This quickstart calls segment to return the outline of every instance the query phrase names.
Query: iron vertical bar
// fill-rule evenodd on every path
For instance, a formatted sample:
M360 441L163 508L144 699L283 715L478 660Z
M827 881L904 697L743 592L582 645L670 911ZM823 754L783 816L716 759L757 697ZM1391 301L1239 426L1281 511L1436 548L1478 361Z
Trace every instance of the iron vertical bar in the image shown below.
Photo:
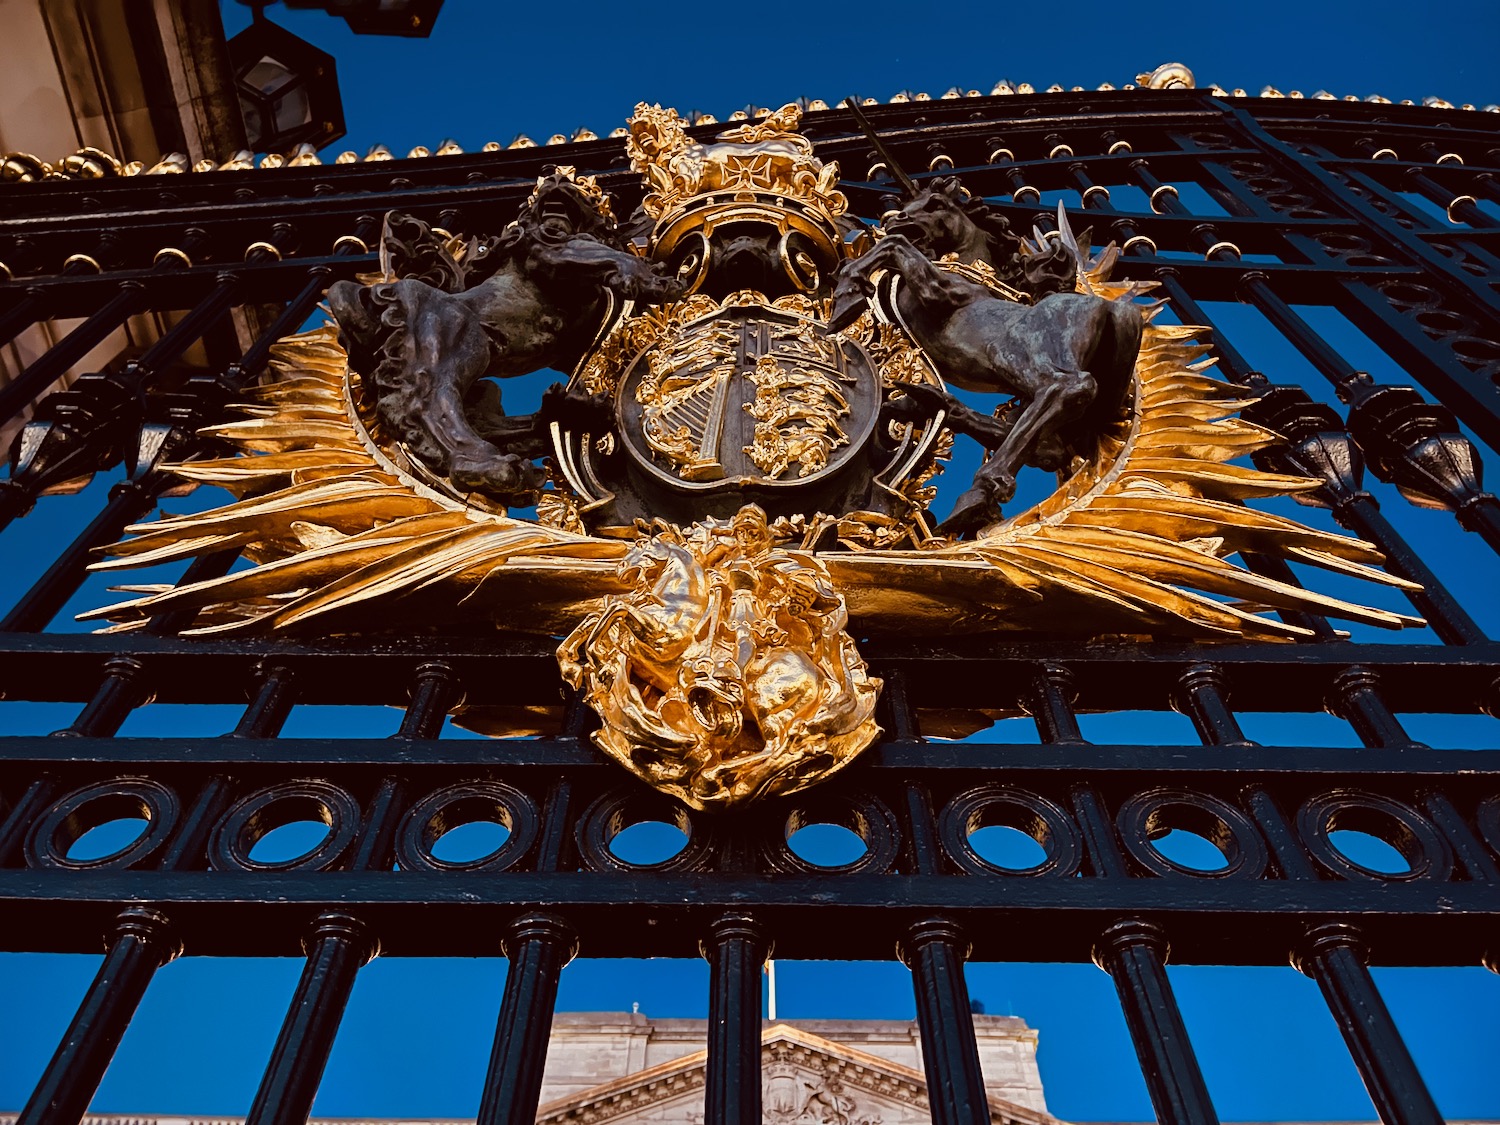
M916 783L910 783L904 786L907 806L911 860L917 873L926 876L938 875L943 871L942 852L933 815L931 796L927 787Z
M1421 267L1428 277L1459 300L1464 311L1489 328L1498 319L1493 290L1485 279L1472 276L1414 231L1408 230L1341 183L1331 170L1299 153L1294 146L1273 135L1253 114L1229 101L1214 98L1213 105L1242 138L1292 174L1289 178L1322 199L1330 213L1346 215L1358 221L1366 233L1381 237L1377 252ZM1494 408L1494 385L1457 365L1434 362L1412 372L1467 421L1473 430L1492 446L1500 442L1500 415ZM1345 282L1345 289L1352 292L1357 287Z
M747 915L730 913L716 919L700 949L710 966L710 983L704 1125L761 1125L761 973L772 946L756 921Z
M1242 278L1241 285L1253 305L1260 310L1278 331L1304 355L1311 365L1337 389L1345 391L1356 370L1286 302L1272 290L1264 274L1257 271L1250 271Z
M393 737L409 740L424 740L438 737L456 694L457 680L449 664L439 661L425 662L417 668L410 703L405 712L399 730Z
M292 670L282 665L262 663L257 669L259 680L255 693L235 728L227 737L256 739L277 737L295 703L298 688Z
M457 680L452 667L441 661L429 661L417 667L410 703L404 714L400 729L391 737L401 740L425 740L439 737L445 720L457 693ZM403 785L397 777L385 777L380 783L370 805L356 853L351 864L354 870L381 869L389 866L392 846L404 803Z
M1200 325L1209 328L1220 366L1233 382L1245 384L1254 369L1195 299L1191 297L1176 271L1169 266L1157 269L1157 277L1161 281L1168 302L1183 324Z
M143 908L130 908L117 918L104 960L18 1120L16 1125L76 1125L86 1112L119 1043L157 969L182 952L163 915Z
M108 502L80 534L68 544L0 622L0 631L38 632L44 629L82 584L93 549L119 540L125 527L144 516L169 481L167 476L154 474L144 479L122 481L112 488Z
M295 331L311 314L332 276L332 270L326 266L317 266L310 269L303 287L288 303L272 324L255 340L236 365L235 377L240 386L254 378L268 362L271 350L281 338Z
M197 303L186 315L164 334L134 363L143 377L149 377L177 359L209 330L235 303L241 284L240 276L233 274L222 274L218 279L219 284Z
M1189 716L1205 745L1218 746L1248 746L1253 745L1245 736L1227 701L1227 683L1223 670L1215 665L1200 662L1185 669L1178 682L1178 689L1173 702L1177 710Z
M403 787L396 778L389 777L382 779L371 800L350 866L352 870L382 870L390 868L394 838L403 810Z
M523 915L511 926L501 947L509 962L494 1044L484 1085L476 1125L534 1125L560 974L578 950L578 939L570 927L558 917L545 914Z
M145 302L145 289L138 282L122 284L120 291L96 312L31 364L0 390L0 425L18 415L43 392L143 306Z
M176 870L200 863L214 824L228 805L234 782L228 775L218 775L209 779L168 844L159 865L162 870ZM295 697L295 686L290 672L282 666L257 668L260 681L254 697L234 729L223 737L231 739L275 738L285 720Z
M918 874L935 875L942 871L941 850L933 818L931 795L927 786L913 780L903 786L906 801L909 830L907 835L911 861ZM920 736L915 714L910 702L905 677L899 669L891 669L886 675L881 701L892 739L897 741L918 740Z
M1080 785L1071 790L1073 809L1083 835L1095 877L1127 878L1129 871L1115 834L1114 827L1098 792L1090 786Z
M160 870L169 871L194 868L201 863L214 825L228 805L233 781L225 776L214 776L206 783L172 835L157 865Z
M1379 692L1380 678L1374 670L1356 665L1343 670L1335 679L1328 705L1330 711L1350 722L1366 747L1405 748L1417 745L1386 705Z
M174 585L183 587L218 578L226 575L239 555L239 551L227 550L210 554L196 556ZM199 612L197 608L168 610L153 615L146 624L145 632L154 635L174 635L191 625Z
M1163 932L1154 925L1136 920L1125 920L1108 927L1094 948L1094 961L1113 978L1158 1121L1165 1125L1217 1125L1218 1120L1165 970L1169 948Z
M1041 739L1045 744L1076 745L1085 743L1071 703L1075 693L1071 671L1062 665L1047 664L1042 666L1032 680L1030 692L1025 702L1038 727Z
M539 872L549 872L560 870L569 834L573 783L566 779L559 779L550 785L544 804L541 832L537 847L537 857L534 868Z
M910 704L905 679L900 670L892 669L885 677L881 700L889 723L891 739L903 741L920 739L919 731L914 711Z
M923 920L910 928L898 946L898 955L912 972L920 1037L933 1125L987 1125L991 1121L973 1024L972 1009L964 975L964 964L971 947L959 927L944 918Z
M1265 789L1253 787L1245 791L1245 799L1255 819L1271 848L1284 878L1300 880L1316 879L1318 874L1291 825L1275 800Z
M1500 883L1500 868L1448 797L1444 793L1435 792L1427 795L1422 802L1426 812L1448 841L1468 877L1477 882Z
M46 302L44 292L38 289L32 289L23 298L0 315L0 347L7 345L16 337L44 318L46 314Z
M1426 198L1444 208L1449 219L1456 227L1460 220L1469 226L1481 229L1492 229L1500 227L1500 223L1478 207L1474 198L1449 190L1416 167L1406 169L1405 177Z
M340 913L325 913L317 919L305 944L307 959L267 1067L246 1120L246 1125L305 1125L330 1054L358 970L378 952L378 946L356 919Z
M143 664L131 657L119 656L107 661L104 666L105 675L96 691L74 722L68 728L53 733L55 737L108 737L114 735L132 710L146 701L146 693L142 683L145 669Z
M1366 949L1355 927L1333 923L1310 930L1305 946L1296 952L1293 965L1317 982L1384 1125L1443 1125L1443 1120L1366 966Z
M1178 709L1190 715L1205 745L1249 747L1257 744L1246 738L1227 700L1227 687L1222 669L1216 665L1196 664L1186 669L1179 681ZM1244 791L1244 798L1272 849L1285 877L1291 879L1316 878L1316 873L1291 828L1270 794L1262 788L1250 787Z
M20 846L32 826L42 814L51 799L55 784L51 776L43 775L32 779L20 796L14 802L0 821L0 867L9 862L11 856Z
M1495 552L1500 553L1500 499L1489 493L1483 493L1458 509L1456 515L1461 525L1468 530L1477 533Z
M1409 599L1447 644L1480 644L1489 638L1415 551L1387 520L1371 495L1360 492L1333 506L1336 518L1358 534L1374 543L1387 558L1383 567L1398 577L1421 584L1422 590L1408 592Z

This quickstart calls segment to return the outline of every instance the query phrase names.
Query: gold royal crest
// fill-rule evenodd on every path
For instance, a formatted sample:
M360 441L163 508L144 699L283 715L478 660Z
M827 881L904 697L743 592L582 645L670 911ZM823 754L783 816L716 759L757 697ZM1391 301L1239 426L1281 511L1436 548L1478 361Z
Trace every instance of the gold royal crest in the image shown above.
M171 608L198 611L191 634L363 632L439 622L559 635L562 676L601 717L597 746L648 783L698 809L724 809L812 785L849 763L879 735L873 712L880 689L850 635L1121 634L1207 641L1296 639L1304 631L1269 614L1298 609L1396 629L1417 622L1251 573L1234 556L1255 552L1398 586L1371 545L1255 509L1247 501L1314 490L1316 482L1234 463L1279 438L1236 416L1244 392L1215 378L1200 328L1155 325L1139 284L1110 282L1113 247L1095 255L1068 231L1022 240L953 180L930 180L870 237L850 216L834 164L818 160L792 106L708 140L694 139L674 111L640 105L626 145L641 182L645 248L632 247L598 185L563 168L543 178L513 225L495 239L456 239L399 215L388 217L380 276L329 290L336 322L285 341L239 420L206 431L239 449L236 455L175 466L180 477L234 492L230 505L137 525L97 568L112 570L237 548L256 565L217 579L157 589L85 615L126 631ZM571 374L534 415L508 416L484 382L553 365ZM955 437L980 441L985 464L943 524L929 510ZM1021 468L1056 472L1058 488L1037 505L1006 512ZM1010 396L992 417L950 393L944 382ZM425 385L402 357L424 350L441 358ZM495 335L494 325L559 324L553 336ZM473 725L504 734L471 697Z

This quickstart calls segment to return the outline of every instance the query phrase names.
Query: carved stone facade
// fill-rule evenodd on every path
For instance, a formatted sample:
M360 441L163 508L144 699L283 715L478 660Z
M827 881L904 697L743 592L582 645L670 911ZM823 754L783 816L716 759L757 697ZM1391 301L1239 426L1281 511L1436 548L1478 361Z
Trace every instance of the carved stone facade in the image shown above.
M243 148L245 141L217 0L140 0L130 4L98 3L93 0L0 0L0 24L6 36L5 65L0 71L0 153L29 153L50 162L86 145L110 153L129 153L151 166L160 155L181 151L190 162ZM59 384L69 386L78 373L97 371L144 351L178 318L176 314L149 312L131 316L69 369ZM76 320L43 320L0 346L0 387L16 377L77 325ZM261 324L253 308L231 313L242 348L252 341ZM0 453L7 452L26 414L0 423ZM204 348L196 344L185 356L191 366L206 363Z
M691 1019L652 1019L640 1014L574 1013L557 1015L550 1045L538 1122L549 1125L701 1125L705 1061L705 1022ZM767 1026L763 1034L762 1061L764 1121L769 1125L922 1125L930 1121L917 1024L903 1021L804 1020ZM993 1118L997 1125L1048 1125L1056 1120L1047 1113L1035 1057L1037 1034L1019 1018L975 1015L976 1034Z
M655 1019L632 1013L558 1013L554 1020L537 1125L703 1125L706 1023L699 1019ZM918 1030L914 1021L848 1020L799 1020L794 1024L767 1024L763 1033L763 1122L767 1125L928 1125L930 1120ZM973 1019L994 1125L1064 1125L1046 1111L1036 1057L1037 1033L1020 1018L978 1014ZM81 1125L243 1125L244 1118L147 1114L90 1114ZM308 1125L473 1125L469 1120L311 1119ZM0 1125L16 1125L16 1115L0 1112Z

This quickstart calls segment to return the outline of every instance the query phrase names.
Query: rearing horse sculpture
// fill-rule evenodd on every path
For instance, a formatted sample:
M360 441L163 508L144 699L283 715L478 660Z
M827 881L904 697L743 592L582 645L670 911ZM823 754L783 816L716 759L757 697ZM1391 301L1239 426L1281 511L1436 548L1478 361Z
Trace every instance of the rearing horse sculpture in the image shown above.
M972 532L994 520L1016 489L1015 475L1024 463L1055 470L1065 466L1073 446L1120 407L1139 349L1144 321L1134 305L1075 292L1078 255L1059 239L1044 253L1025 255L1003 216L979 199L970 197L955 178L938 178L914 196L883 225L884 237L868 252L842 266L836 281L830 329L840 330L856 320L875 291L873 275L882 270L900 276L894 303L899 320L948 383L965 390L1015 395L1016 406L1002 418L986 417L932 387L907 386L909 417L948 409L947 425L978 440L991 452L940 530L953 535ZM990 288L938 263L950 254L961 264L989 266L1000 281L1035 303L1004 299Z

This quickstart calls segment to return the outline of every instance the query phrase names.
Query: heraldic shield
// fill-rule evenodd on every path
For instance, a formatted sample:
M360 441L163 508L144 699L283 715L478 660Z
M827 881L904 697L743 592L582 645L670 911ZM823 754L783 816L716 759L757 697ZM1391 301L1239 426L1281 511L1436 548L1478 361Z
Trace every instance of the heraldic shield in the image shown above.
M646 352L628 371L619 396L620 430L641 464L669 484L709 494L734 485L749 489L800 488L834 474L860 452L873 430L881 397L878 372L858 344L828 334L825 324L762 306L747 306L686 326L680 336Z
M379 273L329 288L330 324L284 342L242 420L208 431L237 452L172 467L183 479L230 489L234 504L133 526L101 570L241 549L255 565L219 578L153 590L85 615L128 631L171 609L194 610L193 634L502 628L556 638L562 677L600 717L594 744L642 780L698 809L724 809L811 786L845 766L877 738L879 679L869 673L856 639L884 634L1288 640L1305 635L1294 610L1398 629L1416 619L1335 599L1246 568L1244 556L1284 559L1398 586L1371 545L1254 508L1255 499L1312 493L1319 482L1236 463L1281 439L1238 415L1246 390L1214 378L1202 328L1154 324L1147 282L1110 280L1116 249L1093 252L1059 209L1057 229L1021 238L998 208L946 175L896 176L905 194L852 215L835 164L818 158L793 105L711 136L659 106L638 105L624 143L640 185L626 221L592 177L551 169L499 236L458 238L397 212L386 216ZM548 369L568 373L531 415L505 412L498 382ZM936 485L958 438L978 445L979 467L938 514ZM471 697L457 719L483 733L518 736L534 728ZM1046 499L1011 511L1022 472L1057 480Z

